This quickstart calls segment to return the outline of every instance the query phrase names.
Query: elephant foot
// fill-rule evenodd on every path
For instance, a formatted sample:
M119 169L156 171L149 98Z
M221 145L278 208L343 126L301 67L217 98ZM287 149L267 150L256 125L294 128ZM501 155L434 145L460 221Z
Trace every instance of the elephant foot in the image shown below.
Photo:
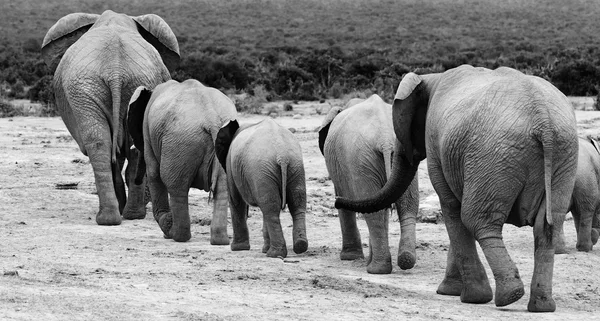
M342 249L341 253L340 254L340 259L343 260L353 260L362 259L364 258L364 254L362 248L357 248L359 249Z
M412 253L407 251L403 251L405 252L400 253L397 258L397 263L399 267L403 270L412 269L416 263L416 253Z
M499 307L503 307L513 303L519 300L524 294L524 287L522 282L520 278L513 278L510 280L503 280L500 282L497 281L496 284L495 305Z
M466 303L478 304L482 304L490 302L493 298L493 293L489 282L487 278L479 282L474 283L472 282L465 282L460 295L461 302Z
M600 228L593 228L591 232L591 241L594 246L597 242L600 236Z
M231 243L231 250L233 251L237 251L250 250L250 245L248 240L240 242L235 242L235 241Z
M462 294L463 286L462 278L457 278L459 279L453 278L445 277L443 281L441 282L436 291L437 294L444 295L455 296L459 296Z
M123 214L123 218L127 220L131 220L144 219L146 216L146 209L147 208L143 207L136 209L129 208L126 204Z
M267 253L270 248L270 243L265 242L263 245L262 249L262 253Z
M120 225L122 220L121 215L118 209L119 208L109 209L105 208L101 208L96 217L96 221L98 225L108 226L115 225Z
M266 256L269 257L275 258L279 257L283 257L283 258L287 257L287 249L285 246L281 248L276 248L272 246L270 246L266 253Z
M226 226L225 228L219 227L215 227L214 229L211 225L211 229L210 244L213 245L229 245L230 241L228 236Z
M390 274L392 271L392 266L391 257L389 260L385 260L380 262L376 261L371 261L367 266L367 273L372 274Z
M528 304L528 312L553 312L556 310L556 306L555 302L552 297L548 297L544 295L539 296L532 294L530 300Z
M555 254L566 254L568 253L564 240L564 236L560 237L559 237L555 245Z
M191 239L191 233L190 228L188 225L187 227L176 229L178 230L174 230L171 232L172 238L173 240L177 242L185 242Z
M585 252L589 252L591 251L593 246L591 240L583 242L577 242L576 247L577 250L580 251ZM561 253L555 253L558 254L563 254Z
M173 221L172 214L168 212L164 213L159 216L158 221L159 226L164 234L164 238L168 239L172 238L171 227L172 229Z
M303 239L299 239L297 240L296 240L293 247L293 251L297 254L300 254L306 252L308 247L308 243L307 240Z

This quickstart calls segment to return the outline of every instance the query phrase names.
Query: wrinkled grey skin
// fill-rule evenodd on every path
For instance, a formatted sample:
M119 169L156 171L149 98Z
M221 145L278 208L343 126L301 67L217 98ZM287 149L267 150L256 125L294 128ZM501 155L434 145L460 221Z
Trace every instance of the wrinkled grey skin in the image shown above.
M308 245L305 222L306 210L306 183L301 148L294 135L271 119L267 118L259 123L240 126L235 120L227 123L221 129L215 144L217 156L227 173L227 184L229 192L229 201L234 235L231 249L235 251L250 250L248 226L247 228L248 205L259 207L263 214L263 229L264 245L261 251L269 257L287 257L287 248L280 221L280 213L287 204L293 220L293 249L296 254L306 252Z
M445 278L436 291L441 294L460 296L462 302L477 303L489 302L493 297L490 285L476 249L475 240L479 243L493 272L496 283L495 304L500 307L513 303L524 295L523 282L501 239L503 223L534 226L535 259L528 310L536 312L554 311L556 307L552 295L552 281L555 249L554 238L560 232L574 186L577 167L578 141L575 116L568 99L547 81L504 67L492 70L464 65L441 73L425 75L407 74L400 83L393 105L392 119L400 147L394 157L391 177L382 190L370 198L356 201L338 198L335 206L363 212L372 212L388 206L402 194L410 184L421 160L426 157L431 181L439 197L450 242Z
M227 217L228 197L225 174L215 156L214 141L222 123L237 117L235 106L229 98L216 89L207 87L192 78L181 83L171 80L159 85L152 92L140 86L131 98L128 115L128 127L135 146L143 152L143 157L138 167L136 183L141 183L145 170L150 188L154 216L165 236L179 242L185 242L191 238L188 202L188 194L191 187L213 193L214 201L210 242L214 245L226 245L230 243L227 233Z
M330 176L333 182L336 196L355 198L370 196L383 187L391 173L392 154L395 150L395 136L391 116L392 108L377 95L373 95L366 100L351 100L344 109L337 107L332 108L324 120L319 133L319 146L325 158L325 162ZM403 269L411 269L416 261L415 225L419 202L418 185L418 175L415 175L412 183L404 194L395 202L401 227L401 235L397 263ZM389 248L388 235L389 213L388 208L364 216L369 230L369 243L370 251L367 261L367 273L388 274L392 272L392 262ZM352 260L364 257L360 235L356 222L356 212L339 208L338 215L342 232L342 250L339 257L343 260Z
M577 234L576 250L580 251L589 252L597 242L600 234L600 144L591 138L579 138L579 151L577 172L575 184L571 200L570 210L572 214ZM556 253L566 253L564 238L562 231L557 245Z
M137 154L134 150L130 151L131 142L124 124L127 104L135 88L141 85L151 88L171 78L166 65L174 69L179 59L179 50L176 38L167 24L159 17L152 14L134 17L116 13L109 10L100 15L95 14L75 13L65 16L49 29L42 46L42 57L54 73L53 86L58 110L66 126L84 155L89 156L94 173L99 200L99 211L95 219L99 225L117 225L121 223L121 212L126 219L145 218L144 184L129 187L129 201L126 201L125 185L121 172L126 158L129 164L137 164ZM135 173L134 166L128 165L126 172L127 182Z

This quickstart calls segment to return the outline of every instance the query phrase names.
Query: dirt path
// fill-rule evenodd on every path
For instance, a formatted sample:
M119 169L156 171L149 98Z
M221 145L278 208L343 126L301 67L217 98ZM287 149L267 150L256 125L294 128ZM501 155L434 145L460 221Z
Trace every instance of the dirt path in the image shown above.
M266 258L260 251L262 245L260 212L253 208L249 222L252 250L232 253L228 247L209 246L209 227L201 224L211 216L206 193L195 190L191 192L192 240L186 243L177 243L165 239L150 215L144 220L128 221L117 227L98 227L94 220L98 205L92 170L87 158L81 154L59 118L28 118L0 119L0 260L0 320L279 320L283 319L314 320L404 319L419 320L600 320L600 246L590 253L579 253L574 250L576 236L572 221L564 224L570 254L556 256L554 279L554 295L557 305L557 313L541 315L526 313L533 262L533 238L531 228L505 227L505 241L526 285L526 294L520 301L506 308L497 308L491 303L481 305L461 304L458 298L436 295L435 291L443 276L448 248L448 238L443 224L418 223L418 262L413 270L403 271L396 267L391 275L367 275L364 260L352 262L339 260L341 238L337 213L333 208L333 188L317 145L317 135L314 131L324 116L313 115L295 119L286 116L276 119L285 126L294 128L303 148L309 199L308 229L309 251L301 255L292 254L284 260ZM438 209L437 203L423 163L420 175L422 206L423 211ZM600 112L577 112L582 133L597 135L600 131ZM391 222L390 233L394 263L401 229L396 219ZM282 216L286 239L291 243L291 218L286 211ZM359 221L366 253L368 234L364 220ZM55 189L56 184L78 183L77 189ZM258 120L259 116L251 116L248 121Z

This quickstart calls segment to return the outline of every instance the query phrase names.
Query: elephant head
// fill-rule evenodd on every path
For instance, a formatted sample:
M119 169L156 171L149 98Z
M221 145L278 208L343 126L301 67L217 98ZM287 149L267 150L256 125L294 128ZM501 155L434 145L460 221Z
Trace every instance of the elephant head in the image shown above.
M341 112L366 100L362 98L352 98L342 107L334 107L330 109L327 115L323 121L321 126L318 132L319 134L319 149L324 156L324 144L328 134L330 126L335 117Z
M335 208L344 208L358 212L369 213L379 211L388 207L400 197L410 185L417 171L420 161L426 158L425 141L425 126L429 97L429 92L422 80L422 76L411 73L404 76L399 86L392 106L392 116L394 129L397 139L392 168L392 175L383 188L376 194L368 199L358 200L351 200L341 197L336 198Z
M107 10L102 15L83 13L74 13L66 15L55 23L48 31L43 41L42 48L42 57L49 68L54 72L67 49L91 28L110 23L117 23L135 30L149 43L158 51L166 67L172 72L178 65L180 58L178 42L174 34L165 21L155 14L149 14L133 17Z
M130 100L128 109L127 120L127 127L133 141L134 146L140 151L135 178L135 184L138 185L142 184L146 169L144 155L143 123L145 111L153 92L143 86L139 86L135 91Z
M230 120L224 125L220 129L215 140L215 152L216 156L224 170L227 171L226 165L226 161L228 152L234 137L240 126L237 120Z

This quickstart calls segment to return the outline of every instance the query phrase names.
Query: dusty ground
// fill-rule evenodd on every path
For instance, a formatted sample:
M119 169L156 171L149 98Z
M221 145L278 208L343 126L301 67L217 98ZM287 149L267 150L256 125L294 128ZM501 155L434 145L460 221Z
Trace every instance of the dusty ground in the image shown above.
M260 212L253 210L249 222L252 250L232 253L227 246L209 246L209 227L201 224L210 217L206 192L191 191L192 240L184 244L165 239L150 214L145 220L127 221L116 227L98 227L94 219L98 204L91 167L87 158L81 154L59 118L24 117L0 120L0 296L0 320L250 320L254 319L345 320L371 319L450 320L566 320L600 319L600 246L590 253L575 252L575 231L571 220L564 225L570 254L556 256L553 290L558 312L543 315L527 313L526 309L533 266L533 240L531 228L505 227L504 237L510 254L517 265L527 289L523 299L506 308L497 308L491 303L481 305L461 304L458 298L436 295L435 291L443 276L448 246L448 238L443 224L419 223L417 227L418 263L412 270L402 271L396 267L391 275L368 275L363 260L352 262L339 260L341 239L337 213L333 208L333 188L317 145L317 135L314 131L324 116L304 115L299 120L285 115L276 119L285 126L294 128L303 148L309 199L308 227L309 251L301 255L291 254L286 260L266 258L260 251L262 245ZM427 177L426 167L421 165L420 180L423 212L437 209L437 200ZM581 134L600 134L600 112L579 111ZM399 239L399 223L392 220L390 236L394 261ZM287 239L291 244L291 219L285 211L282 215ZM368 237L365 220L359 220L366 253ZM78 183L77 189L56 190L56 184ZM248 120L257 120L261 116L252 116Z

